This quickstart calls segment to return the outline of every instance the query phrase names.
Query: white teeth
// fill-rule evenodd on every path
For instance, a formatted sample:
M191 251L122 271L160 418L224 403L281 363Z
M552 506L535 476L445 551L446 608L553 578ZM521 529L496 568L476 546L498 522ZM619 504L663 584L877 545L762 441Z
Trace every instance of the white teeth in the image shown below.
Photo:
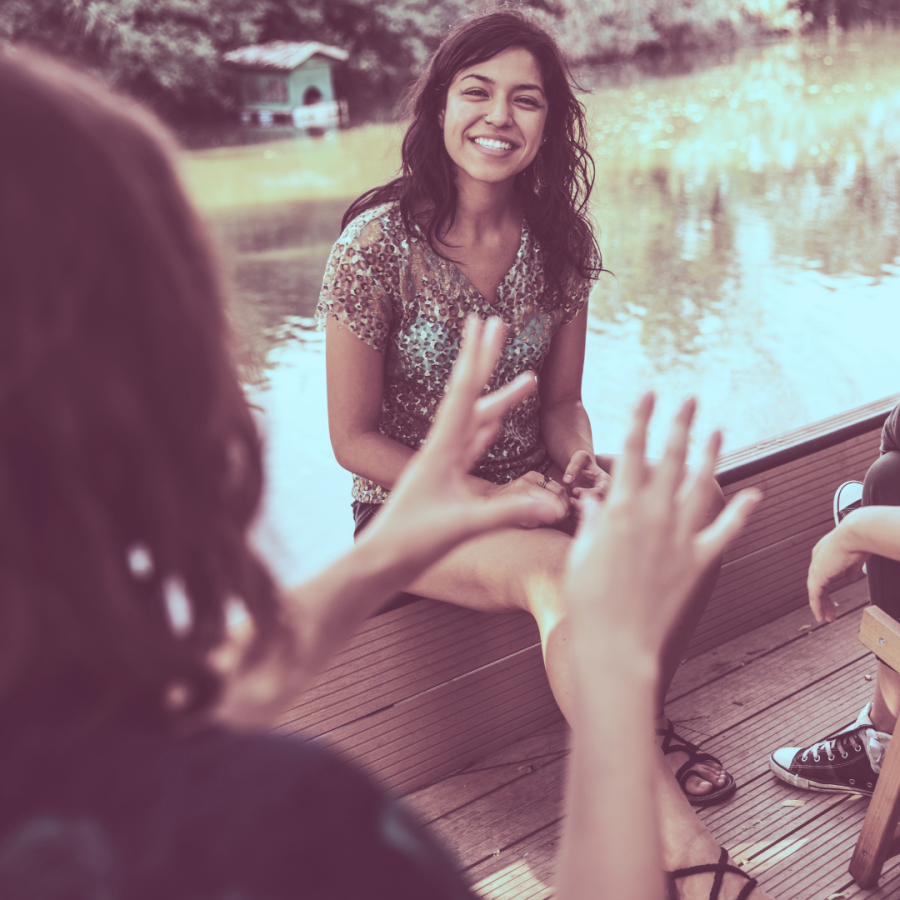
M512 144L505 142L480 137L474 139L474 142L484 147L492 149L508 150L512 148Z

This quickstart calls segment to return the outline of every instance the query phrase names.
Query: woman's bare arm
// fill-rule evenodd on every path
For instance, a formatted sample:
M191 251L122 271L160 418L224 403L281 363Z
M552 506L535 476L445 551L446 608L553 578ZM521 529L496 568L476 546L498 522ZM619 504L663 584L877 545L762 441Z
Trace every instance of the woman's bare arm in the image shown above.
M822 538L813 549L807 584L810 604L817 621L835 621L835 606L828 593L828 586L840 576L855 580L862 576L862 567L872 554L900 561L900 507L871 506L861 508L844 518L838 526Z
M675 420L663 460L653 468L645 460L646 432L653 404L652 395L645 396L636 410L633 426L604 504L589 499L568 566L566 585L576 689L572 753L560 871L560 900L615 897L619 900L660 900L665 896L653 780L647 775L655 769L652 723L661 649L698 579L740 529L759 497L752 491L741 492L711 526L701 530L720 439L714 434L698 472L687 476L684 463L695 404L687 402Z
M572 321L557 331L541 370L539 381L539 392L541 400L541 433L551 457L564 474L564 482L567 487L586 489L597 488L601 496L606 487L608 479L597 464L593 446L591 425L582 401L581 392L588 312L586 305Z

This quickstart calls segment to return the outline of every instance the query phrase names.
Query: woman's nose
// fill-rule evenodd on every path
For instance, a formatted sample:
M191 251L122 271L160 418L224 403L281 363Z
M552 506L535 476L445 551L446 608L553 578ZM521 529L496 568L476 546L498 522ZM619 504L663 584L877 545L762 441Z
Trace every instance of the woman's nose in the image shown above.
M485 120L496 127L503 127L511 124L511 108L509 103L506 98L498 98L495 99Z

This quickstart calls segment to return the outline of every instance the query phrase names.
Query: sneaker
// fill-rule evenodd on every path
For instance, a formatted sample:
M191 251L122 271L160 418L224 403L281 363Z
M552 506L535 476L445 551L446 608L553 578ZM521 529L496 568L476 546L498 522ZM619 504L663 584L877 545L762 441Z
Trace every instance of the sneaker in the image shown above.
M780 779L798 788L822 792L873 794L884 757L891 740L891 735L876 731L871 720L872 703L868 703L852 725L832 737L805 748L790 747L780 748L772 753L769 762L770 770Z
M863 483L859 481L847 481L840 485L834 496L833 510L835 525L839 525L848 514L861 507L863 492Z

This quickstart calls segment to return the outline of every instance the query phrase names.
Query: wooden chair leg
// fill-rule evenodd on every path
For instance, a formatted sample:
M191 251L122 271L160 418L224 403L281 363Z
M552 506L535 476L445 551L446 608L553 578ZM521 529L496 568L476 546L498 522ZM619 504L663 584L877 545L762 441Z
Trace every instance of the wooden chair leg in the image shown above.
M882 769L848 870L860 887L866 889L874 887L880 877L883 865L888 857L900 815L900 739L892 741L883 762Z
M876 886L886 859L891 855L894 835L900 816L900 733L891 743L882 764L882 769L849 868L850 873L860 887L867 889ZM860 641L889 665L896 668L900 665L900 625L880 609L871 607L864 611L860 632Z

